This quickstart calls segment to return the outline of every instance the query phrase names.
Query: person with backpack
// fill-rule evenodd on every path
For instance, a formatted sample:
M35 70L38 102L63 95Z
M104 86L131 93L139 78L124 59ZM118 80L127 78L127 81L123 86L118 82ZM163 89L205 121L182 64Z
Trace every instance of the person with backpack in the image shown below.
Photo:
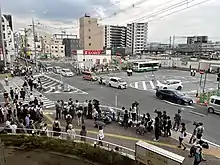
M198 123L199 126L196 128L196 138L201 140L201 139L203 135L204 130L203 123Z
M178 109L178 113L175 114L174 118L174 122L173 129L176 131L180 130L179 129L179 128L181 121L181 109Z

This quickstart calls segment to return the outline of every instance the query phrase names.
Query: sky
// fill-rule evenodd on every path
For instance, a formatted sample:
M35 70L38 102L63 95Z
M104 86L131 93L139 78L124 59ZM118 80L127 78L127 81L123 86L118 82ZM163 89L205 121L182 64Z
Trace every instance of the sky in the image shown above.
M13 18L13 22L15 29L27 27L31 24L31 20L34 19L36 23L40 23L36 26L37 30L50 31L57 33L64 30L68 33L74 34L78 34L78 19L86 13L91 16L99 18L99 23L103 25L107 24L120 25L126 25L127 23L138 22L149 22L148 33L148 42L155 42L168 43L170 36L176 35L176 42L183 42L183 36L207 35L211 40L220 41L220 23L219 19L220 13L220 0L208 0L204 4L196 5L206 0L0 0L1 7L4 14L12 14ZM190 7L195 4L196 6Z

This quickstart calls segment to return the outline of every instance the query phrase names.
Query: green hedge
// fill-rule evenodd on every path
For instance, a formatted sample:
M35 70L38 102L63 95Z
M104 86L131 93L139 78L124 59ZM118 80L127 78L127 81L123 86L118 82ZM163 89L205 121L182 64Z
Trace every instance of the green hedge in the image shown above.
M77 143L73 141L70 141L45 137L40 137L36 136L36 137L31 136L19 135L0 135L2 142L4 142L5 146L10 146L21 147L25 149L40 149L48 151L58 152L64 154L68 154L76 156L93 162L102 164L103 165L135 165L134 161L125 156L123 156L113 151L108 151L104 149L98 147L94 148L90 144L84 143Z

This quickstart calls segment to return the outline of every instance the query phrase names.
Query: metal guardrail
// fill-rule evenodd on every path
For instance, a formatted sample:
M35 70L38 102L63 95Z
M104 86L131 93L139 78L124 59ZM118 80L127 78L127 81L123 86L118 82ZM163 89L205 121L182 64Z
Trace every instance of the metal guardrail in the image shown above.
M100 146L98 145L99 141L98 139L86 136L82 136L77 134L73 136L75 138L71 139L75 142L80 143L87 143L91 145L92 146L96 145L104 149L109 151L114 150L116 151L116 148L118 148L118 150L117 152L122 155L126 156L134 160L135 158L135 150L129 148L116 144L106 141L102 140L103 146ZM31 132L29 133L6 133L10 135L15 135L38 136L46 136L46 137L68 140L68 135L72 136L66 132L58 132L50 130L48 130L46 131L46 135L43 135L39 134L43 132L43 130L39 129L25 129L25 132ZM58 133L61 135L59 136L54 136L54 133ZM15 130L19 130L24 131L24 129L18 128ZM0 130L4 130L5 129L4 127L0 127ZM82 140L83 139L85 140Z

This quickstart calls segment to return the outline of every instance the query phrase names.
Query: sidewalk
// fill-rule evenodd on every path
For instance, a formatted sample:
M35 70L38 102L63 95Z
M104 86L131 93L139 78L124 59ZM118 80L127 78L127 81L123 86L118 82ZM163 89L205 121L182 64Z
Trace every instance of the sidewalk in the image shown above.
M153 133L147 134L147 132L144 136L138 135L135 132L135 128L130 128L126 130L122 127L120 127L117 123L113 123L108 125L104 128L105 140L131 149L135 149L135 144L138 140L142 140L175 153L185 157L186 159L183 165L191 165L193 161L193 158L189 158L188 155L189 151L188 151L190 146L188 144L187 146L188 148L185 152L181 149L177 148L178 142L174 137L178 138L178 133L174 132L173 133L174 138L165 138L161 137L160 141L156 142L152 141L154 135ZM215 149L211 147L209 150L204 150L204 156L207 161L202 163L204 165L215 165L220 164L220 151ZM97 134L98 130L93 126L94 122L93 120L87 120L86 118L85 123L88 132L88 136L91 137L97 138ZM51 114L46 114L45 116L47 120L47 123L52 123L54 119L55 116ZM77 133L80 131L80 127L77 124L76 120L73 120L73 125ZM66 126L66 122L64 120L60 120L62 126ZM188 142L188 139L184 140Z

